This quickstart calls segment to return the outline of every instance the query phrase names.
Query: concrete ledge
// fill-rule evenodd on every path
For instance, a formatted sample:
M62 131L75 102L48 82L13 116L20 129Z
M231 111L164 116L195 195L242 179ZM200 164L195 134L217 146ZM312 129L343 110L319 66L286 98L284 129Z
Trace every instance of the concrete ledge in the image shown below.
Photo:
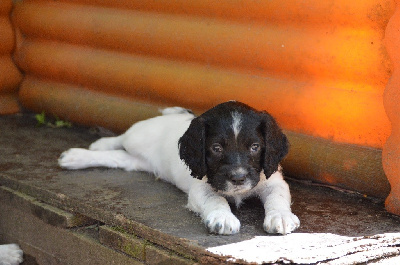
M189 256L185 258L179 256L172 251L155 245L146 240L125 232L122 227L109 227L101 224L97 221L79 214L72 214L57 208L38 201L32 197L5 187L0 187L0 211L8 214L0 216L0 233L2 241L17 242L23 247L25 256L35 257L35 261L29 258L31 264L81 264L84 259L89 264L111 264L132 264L172 264L187 265L195 263L195 259ZM51 247L47 242L42 244L40 239L44 240L51 237ZM74 244L67 243L74 240ZM61 252L63 257L58 257ZM80 226L75 229L67 229ZM127 255L118 254L122 252ZM18 232L14 233L17 227ZM101 252L100 256L97 252Z
M146 240L125 232L123 228L117 227L100 226L99 229L100 242L105 245L134 257L149 264L166 264L187 265L195 263L195 258L191 256L188 256L184 258L177 255L173 252L157 246Z
M96 227L84 227L77 230L66 229L59 226L62 215L54 215L54 207L43 204L40 210L41 215L32 214L32 211L26 211L27 207L26 202L21 209L21 203L17 202L25 199L24 196L18 197L15 192L10 197L10 192L7 196L13 199L3 203L4 193L2 191L1 196L0 212L5 214L0 214L0 237L2 242L15 242L19 244L24 251L26 264L117 264L144 264L136 260L102 245L96 238ZM34 205L35 210L40 206ZM64 211L57 210L59 213ZM56 226L50 225L55 223ZM40 218L44 216L44 220ZM66 216L71 216L67 213Z
M19 243L29 258L39 264L189 264L197 262L203 264L223 264L229 262L229 257L209 252L210 248L247 241L260 236L273 240L278 237L266 235L262 227L264 211L258 199L245 201L240 209L232 208L233 212L241 222L240 233L230 236L222 236L209 234L199 217L189 211L185 207L187 200L186 195L170 184L157 180L150 174L138 172L126 172L122 170L98 168L83 170L69 171L60 169L57 164L57 159L61 152L72 147L86 147L100 136L91 134L87 128L57 129L36 126L34 119L29 115L0 116L2 157L0 155L0 213L8 213L0 215L0 243ZM291 180L290 184L293 201L292 209L302 222L297 233L329 233L354 237L373 235L400 231L400 218L388 214L383 207L383 201L378 199L369 200L358 194L349 194L323 187L306 185Z
M41 202L34 198L25 194L13 190L7 187L0 187L0 199L2 203L9 204L13 204L17 208L22 211L28 214L31 214L37 217L47 224L63 228L70 228L74 227L90 225L98 222L95 220L80 214L72 214L59 209Z

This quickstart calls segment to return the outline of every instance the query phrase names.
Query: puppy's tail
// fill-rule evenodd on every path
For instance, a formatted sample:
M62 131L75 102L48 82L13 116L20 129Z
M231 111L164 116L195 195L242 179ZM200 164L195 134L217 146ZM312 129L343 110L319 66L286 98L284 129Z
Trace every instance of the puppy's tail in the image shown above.
M191 110L180 107L167 107L169 108L161 109L160 108L160 113L161 111L162 115L179 114L193 114L193 112Z

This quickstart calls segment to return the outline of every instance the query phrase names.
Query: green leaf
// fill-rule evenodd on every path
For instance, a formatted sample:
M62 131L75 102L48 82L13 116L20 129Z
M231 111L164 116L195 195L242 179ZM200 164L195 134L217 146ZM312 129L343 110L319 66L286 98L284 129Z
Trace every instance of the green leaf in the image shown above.
M43 110L41 114L37 114L36 113L35 118L37 122L37 126L42 126L46 124L46 118L45 113Z

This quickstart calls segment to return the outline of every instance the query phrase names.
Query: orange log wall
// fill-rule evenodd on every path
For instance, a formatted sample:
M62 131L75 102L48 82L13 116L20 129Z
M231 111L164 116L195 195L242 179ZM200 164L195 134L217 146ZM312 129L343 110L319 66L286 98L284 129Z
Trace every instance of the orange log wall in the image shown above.
M390 124L383 105L383 92L393 69L383 42L386 25L396 9L394 1L388 0L312 0L308 1L290 0L286 1L180 0L64 0L58 1L26 0L17 3L13 16L19 38L16 61L27 75L21 86L20 97L23 106L39 112L44 110L76 122L103 125L119 131L126 129L133 121L155 115L158 106L179 105L201 111L226 100L235 99L272 113L287 131L292 143L292 150L285 163L288 174L333 184L380 197L387 197L390 188L381 165L381 150L390 133Z
M10 17L12 6L12 0L2 0L0 3L0 114L7 114L14 113L19 111L19 106L17 96L17 92L18 86L21 80L21 75L13 62L11 57L15 44L14 32L11 24Z

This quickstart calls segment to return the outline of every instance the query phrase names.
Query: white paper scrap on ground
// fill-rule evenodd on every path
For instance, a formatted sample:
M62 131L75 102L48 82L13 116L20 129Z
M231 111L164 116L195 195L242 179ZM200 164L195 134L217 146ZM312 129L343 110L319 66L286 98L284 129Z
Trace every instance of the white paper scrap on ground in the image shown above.
M322 264L356 264L369 261L374 261L388 257L400 255L400 233L390 233L359 237L350 237L327 233L295 233L282 236L257 236L252 239L236 243L209 248L207 250L217 255L230 256L229 260L233 262L264 263L273 263L277 262L307 264L317 263Z

